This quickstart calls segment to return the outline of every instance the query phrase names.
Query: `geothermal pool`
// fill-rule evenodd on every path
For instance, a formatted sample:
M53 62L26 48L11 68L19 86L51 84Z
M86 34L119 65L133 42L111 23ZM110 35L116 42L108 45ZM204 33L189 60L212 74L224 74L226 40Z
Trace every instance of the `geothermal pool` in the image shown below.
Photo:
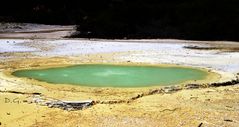
M37 80L55 84L67 84L83 86L96 87L144 87L151 86L170 85L174 85L185 81L192 80L202 80L206 78L207 72L201 70L189 68L177 67L171 67L149 66L127 66L123 65L91 64L85 64L81 65L52 68L42 69L22 70L16 71L12 73L14 76L21 77L36 79Z

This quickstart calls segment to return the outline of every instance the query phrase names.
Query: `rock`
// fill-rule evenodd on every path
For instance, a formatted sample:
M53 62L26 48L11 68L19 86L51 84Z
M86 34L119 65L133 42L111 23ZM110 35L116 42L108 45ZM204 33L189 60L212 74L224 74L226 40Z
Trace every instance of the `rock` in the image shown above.
M94 101L90 100L85 100L87 101L54 101L46 102L45 104L50 108L58 108L69 111L74 110L80 110L88 107L93 105Z
M200 85L198 84L189 84L185 85L185 88L188 89L195 89L200 88Z
M130 98L133 100L137 99L145 95L143 94L138 94L137 96Z
M224 121L229 122L233 122L233 120L229 119L224 119Z
M27 100L23 100L24 104L25 103L29 102Z
M210 84L210 86L215 87L224 86L235 85L239 83L239 79L234 79L236 80L226 81L228 82L214 83Z
M200 123L198 126L198 127L202 127L203 123Z
M163 89L165 93L171 93L176 92L180 90L181 90L183 89L177 86L172 86L170 87L164 87Z
M33 98L33 102L36 103L38 103L39 104L44 102L45 101L40 98Z
M151 90L149 91L149 95L162 93L163 90L161 89L154 89L156 90Z

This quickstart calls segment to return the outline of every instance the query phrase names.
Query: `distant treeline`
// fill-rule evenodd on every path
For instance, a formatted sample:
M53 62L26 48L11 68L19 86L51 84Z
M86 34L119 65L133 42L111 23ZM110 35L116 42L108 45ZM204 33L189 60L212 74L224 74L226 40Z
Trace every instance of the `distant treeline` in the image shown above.
M0 21L25 22L29 22L49 24L78 24L78 32L72 36L75 37L98 38L173 38L182 39L205 40L232 40L239 41L239 0L161 0L83 0L61 0L57 1L47 0L9 0L0 5Z

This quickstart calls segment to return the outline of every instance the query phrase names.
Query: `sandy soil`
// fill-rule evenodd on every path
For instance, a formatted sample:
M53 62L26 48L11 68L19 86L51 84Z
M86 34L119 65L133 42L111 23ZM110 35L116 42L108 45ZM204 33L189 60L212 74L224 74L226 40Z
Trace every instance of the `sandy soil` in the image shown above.
M98 40L76 39L5 39L1 38L0 43L0 126L12 127L21 126L50 126L62 126L66 127L79 126L85 127L90 126L97 126L101 127L110 126L139 126L186 127L198 126L205 127L215 127L219 126L230 127L235 127L239 126L239 85L230 86L212 87L206 84L229 81L237 78L239 70L239 53L237 49L239 47L239 43L233 42L204 42L177 40ZM196 84L201 84L203 87L196 89L186 87L187 83L173 85L179 90L161 87L133 88L126 89L122 88L100 88L65 85L56 85L28 79L22 79L9 75L10 72L20 69L40 68L56 66L63 66L84 63L101 63L124 64L148 64L157 66L170 64L174 65L195 67L207 70L210 75L207 80L202 81L190 82ZM96 101L96 104L84 110L72 111L67 111L56 108L50 108L33 102L38 97L50 99L71 100L85 100L90 99ZM186 48L198 46L203 48ZM42 95L35 95L39 93Z

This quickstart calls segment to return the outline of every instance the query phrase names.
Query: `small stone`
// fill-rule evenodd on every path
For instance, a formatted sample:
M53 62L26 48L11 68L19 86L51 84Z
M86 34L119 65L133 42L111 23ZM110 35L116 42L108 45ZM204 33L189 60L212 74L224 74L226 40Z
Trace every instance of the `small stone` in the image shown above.
M156 90L151 90L149 91L149 95L160 93L162 92L162 89L154 89Z
M203 122L202 124L201 122L198 126L198 127L202 127Z
M210 99L206 99L206 101L210 101Z
M224 119L224 121L229 122L233 122L233 120L228 119Z
M188 84L184 87L186 87L186 89L195 89L200 87L200 85L196 84Z
M182 89L182 88L176 86L172 86L170 87L164 87L164 92L166 93L170 93L178 91Z
M48 108L53 108L53 105L48 105Z
M25 103L29 102L27 100L23 100L24 104Z

